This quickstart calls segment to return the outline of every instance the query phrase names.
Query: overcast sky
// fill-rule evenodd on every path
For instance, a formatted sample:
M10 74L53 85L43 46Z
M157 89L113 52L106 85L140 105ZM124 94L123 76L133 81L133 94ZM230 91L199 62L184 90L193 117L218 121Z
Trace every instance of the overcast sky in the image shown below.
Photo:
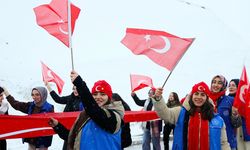
M166 31L177 36L196 39L176 67L165 86L164 95L166 99L170 91L176 91L181 98L190 92L192 85L203 80L210 85L210 81L213 76L217 74L223 74L228 80L240 77L244 62L249 73L250 69L250 52L250 27L250 0L190 0L186 1L178 0L156 0L152 1L138 0L128 0L124 1L114 0L103 1L91 0L73 1L73 3L82 10L77 21L72 39L75 69L87 83L90 88L92 87L94 82L101 79L107 80L111 85L114 92L118 92L129 105L135 110L142 109L135 105L130 96L130 85L129 74L136 74L145 75L152 78L153 82L156 87L162 86L169 73L169 71L151 61L146 56L142 56L135 55L120 42L125 35L126 28L139 28ZM36 24L35 15L32 8L51 2L48 0L26 0L24 1L10 0L1 1L0 18L2 19L0 31L1 69L0 83L10 87L10 92L21 96L30 95L30 88L37 85L42 85L41 66L40 61L42 61L61 77L65 82L65 84L62 95L70 94L72 85L69 76L71 68L70 50L58 40L49 34L42 28ZM147 88L138 92L139 98L147 98Z

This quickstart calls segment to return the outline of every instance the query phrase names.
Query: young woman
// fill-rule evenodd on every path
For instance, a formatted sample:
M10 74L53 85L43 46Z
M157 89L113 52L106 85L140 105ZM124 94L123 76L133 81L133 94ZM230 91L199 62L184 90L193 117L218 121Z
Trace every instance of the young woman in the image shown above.
M170 123L175 124L175 128L173 144L173 150L230 150L230 147L227 141L226 131L223 119L219 115L214 113L214 108L213 104L209 100L209 94L210 92L208 86L203 82L194 85L191 92L189 96L187 96L182 106L172 108L168 108L165 104L164 100L162 96L163 89L159 87L156 91L154 98L154 105L155 109L160 117L166 122Z
M4 90L1 86L0 88L0 115L8 115L8 111L9 107L8 103L5 101L4 100ZM5 139L1 140L0 141L0 150L7 150L7 144Z
M162 130L162 120L154 120L156 121L152 121L142 122L143 135L142 146L142 150L150 150L151 148L151 142L152 140L153 149L156 150L161 150L160 141L160 134ZM132 92L131 95L133 99L138 106L142 106L144 111L149 111L153 110L153 106L152 97L155 93L155 89L151 88L148 93L148 98L143 100L139 99L136 93Z
M247 132L246 125L246 121L244 117L241 117L242 121L242 126L238 128L237 129L236 135L237 141L237 149L240 150L246 150L250 149L250 136ZM239 83L239 79L232 79L229 83L229 88L228 86L229 92L229 94L228 95L233 97L234 98L235 98L237 91Z
M164 148L165 150L169 150L169 136L172 130L173 131L175 127L175 126L176 125L165 122L164 128L163 131L163 136ZM172 108L174 107L181 106L181 104L179 100L178 94L175 92L171 92L169 95L168 101L166 105L167 105L168 108Z
M44 82L52 98L56 103L63 104L65 105L64 111L62 112L67 112L82 111L83 109L83 105L79 95L75 86L74 85L72 89L73 91L70 95L64 96L60 96L53 90L52 89L48 82ZM64 140L64 142L62 150L67 150L67 140Z
M236 150L237 148L237 143L235 129L241 125L241 119L237 112L233 113L232 114L232 109L234 98L230 96L225 95L227 86L227 81L225 77L221 75L217 75L212 78L210 90L211 90L210 97L213 101L215 105L215 111L218 112L221 117L222 117L224 121L226 126L227 136L228 141L232 150Z
M4 93L8 101L13 108L22 112L29 115L32 114L44 113L49 112L54 112L54 106L48 103L47 100L47 91L45 87L36 87L32 89L31 94L33 101L31 102L20 102L16 100L15 99L13 96L11 96L7 90L6 88L4 91ZM27 138L23 139L23 142L27 142L28 144L29 145L28 150L47 150L50 145L51 147L52 140L52 136L42 136L44 137Z
M84 105L84 110L80 114L74 124L70 131L66 130L65 127L56 120L52 118L49 123L60 137L65 139L68 138L68 150L84 150L93 149L97 150L101 149L110 150L121 150L121 127L122 119L124 115L124 109L120 101L112 102L112 90L110 85L104 80L100 80L96 82L92 88L91 93L86 84L78 74L74 70L71 73L71 79L73 83L76 87L79 94Z

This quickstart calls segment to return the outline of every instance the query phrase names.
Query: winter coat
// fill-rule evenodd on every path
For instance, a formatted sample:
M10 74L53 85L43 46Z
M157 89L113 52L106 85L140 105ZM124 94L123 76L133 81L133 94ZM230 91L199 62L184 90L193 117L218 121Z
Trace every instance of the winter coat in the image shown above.
M231 148L235 148L237 147L237 143L235 129L233 124L232 123L232 119L231 114L232 116L232 111L233 99L234 101L233 97L228 96L224 95L225 96L221 96L217 102L217 111L223 119L226 125L227 137L229 143Z
M121 142L122 148L125 148L131 145L132 143L131 132L130 127L130 123L124 123L122 126L121 138L122 144ZM123 101L122 102L123 106L126 112L127 111L131 111L130 106L129 108L128 104Z
M64 107L64 112L82 111L83 109L83 105L79 96L75 96L73 93L67 96L63 96L61 98L53 89L50 93L51 96L56 103L62 104L66 104L65 109Z

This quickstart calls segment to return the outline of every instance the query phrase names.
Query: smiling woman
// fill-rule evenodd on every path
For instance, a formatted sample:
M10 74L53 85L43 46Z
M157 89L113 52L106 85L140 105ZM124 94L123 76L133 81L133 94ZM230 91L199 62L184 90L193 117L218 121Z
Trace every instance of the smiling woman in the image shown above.
M29 115L33 114L50 112L54 112L54 106L47 102L47 91L45 87L37 87L33 88L31 93L33 100L32 102L22 102L18 101L11 95L9 93L5 87L4 92L4 93L8 101L12 107L16 110L20 111ZM52 140L52 136L42 136L44 137L25 138L22 140L27 143L28 143L29 150L47 150L50 145L51 147Z
M183 104L183 107L179 106L169 109L165 104L164 100L162 96L163 88L157 88L154 99L154 107L158 114L165 122L170 123L176 125L174 134L173 149L179 149L177 150L188 149L218 149L229 150L230 148L229 144L227 141L226 131L223 119L218 115L214 113L214 108L212 102L209 101L209 96L210 92L209 88L206 83L202 82L195 84L192 88L191 95L187 96Z

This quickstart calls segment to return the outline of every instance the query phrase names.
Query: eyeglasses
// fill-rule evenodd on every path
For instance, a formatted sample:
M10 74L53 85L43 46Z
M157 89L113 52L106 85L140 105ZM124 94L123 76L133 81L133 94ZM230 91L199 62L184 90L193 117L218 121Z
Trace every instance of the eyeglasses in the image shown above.
M39 93L33 94L32 92L31 96L40 96L40 94Z

